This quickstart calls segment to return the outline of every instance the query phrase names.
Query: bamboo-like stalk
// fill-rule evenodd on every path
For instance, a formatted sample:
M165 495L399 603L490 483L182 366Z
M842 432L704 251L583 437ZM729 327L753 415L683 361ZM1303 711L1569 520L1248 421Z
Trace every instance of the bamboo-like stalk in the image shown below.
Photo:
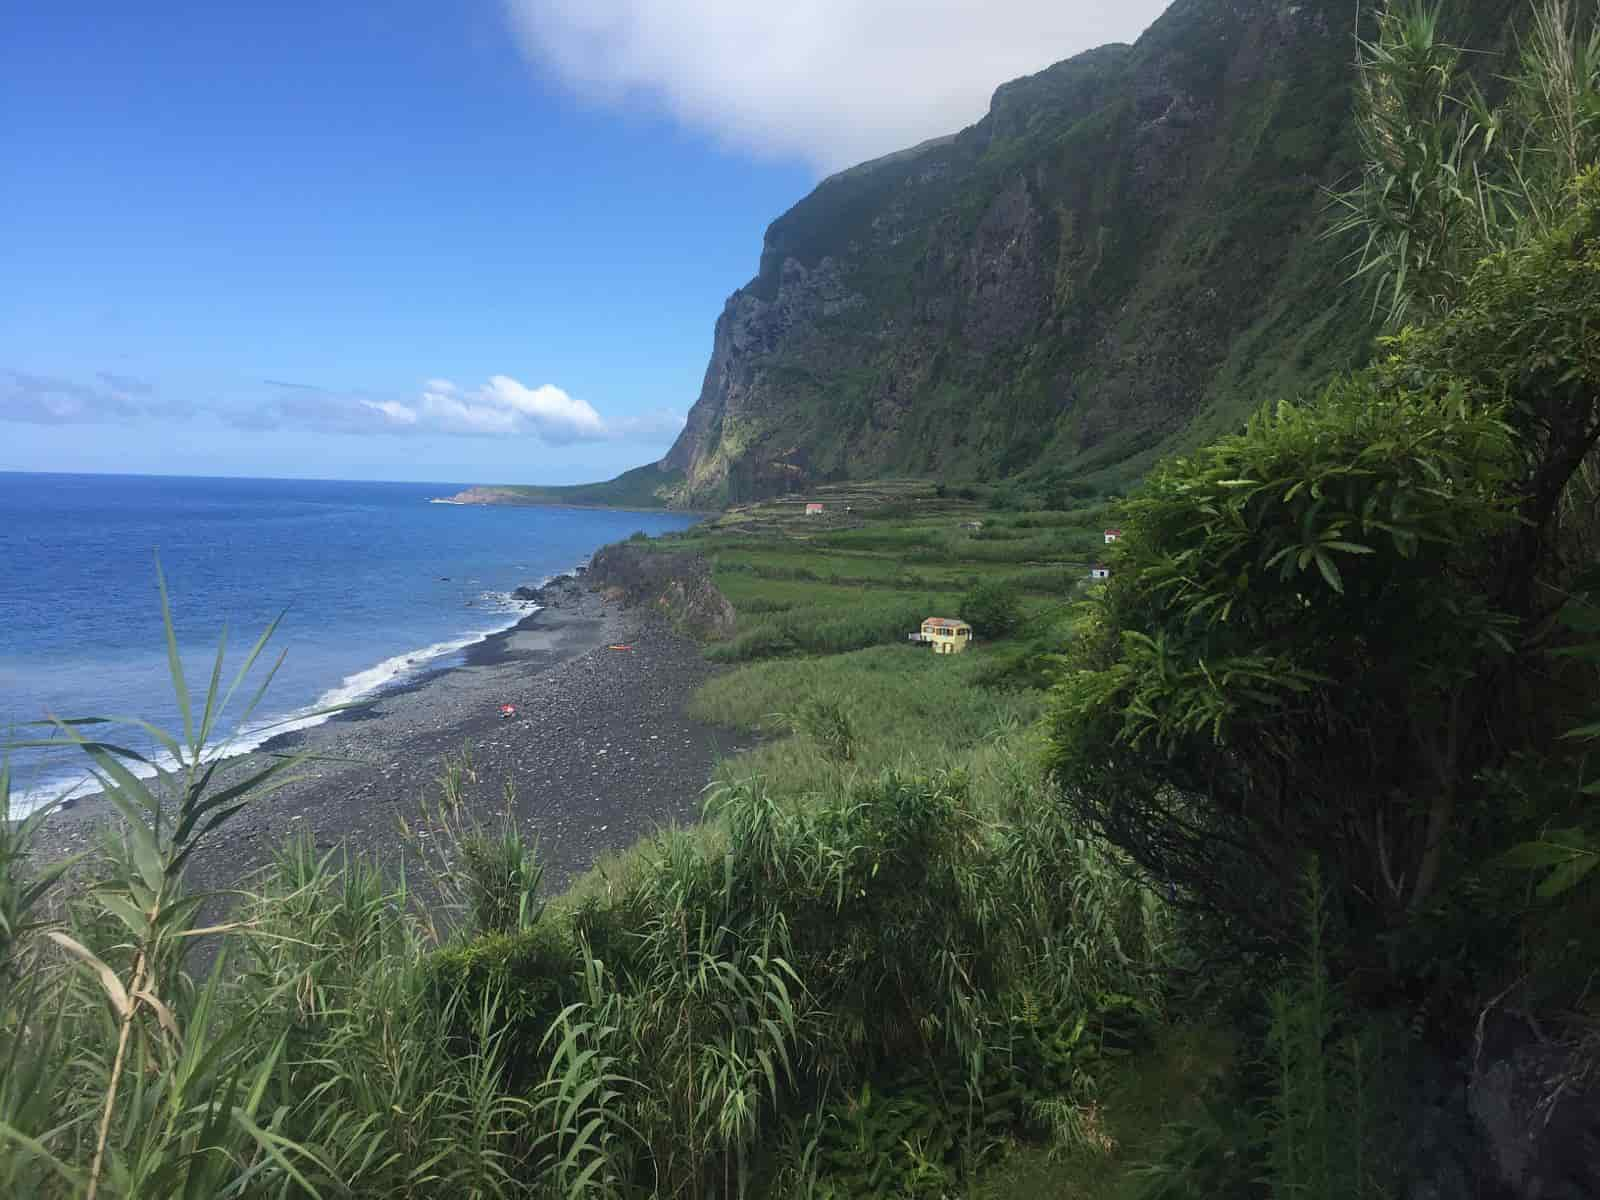
M118 1044L98 1129L96 1148L86 1190L85 1200L95 1200L103 1171L104 1157L133 1025L141 1002L137 995L146 988L147 951L141 948L135 960L127 1008L121 1019ZM159 915L160 907L158 903L147 916L153 926Z

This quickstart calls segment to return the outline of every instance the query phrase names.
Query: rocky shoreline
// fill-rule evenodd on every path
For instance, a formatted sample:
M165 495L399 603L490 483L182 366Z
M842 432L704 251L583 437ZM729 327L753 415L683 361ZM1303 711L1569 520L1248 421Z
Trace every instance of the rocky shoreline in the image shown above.
M267 753L295 750L318 756L298 769L293 782L252 803L209 837L190 863L190 884L205 891L227 891L270 862L275 849L289 836L309 835L319 849L344 848L396 867L402 858L401 818L414 818L421 801L435 792L444 759L469 747L474 779L467 792L475 816L492 823L504 809L507 785L514 791L513 818L527 836L538 840L547 890L557 891L606 852L625 848L663 825L692 821L698 815L699 797L716 760L744 748L738 735L693 721L684 712L688 697L712 671L696 645L654 612L590 591L568 576L526 596L545 607L469 649L460 667L440 669L314 728L284 735L225 765L216 787L263 764ZM35 851L42 860L70 855L88 847L115 810L100 797L86 797L47 820ZM515 719L500 718L501 704L515 705Z

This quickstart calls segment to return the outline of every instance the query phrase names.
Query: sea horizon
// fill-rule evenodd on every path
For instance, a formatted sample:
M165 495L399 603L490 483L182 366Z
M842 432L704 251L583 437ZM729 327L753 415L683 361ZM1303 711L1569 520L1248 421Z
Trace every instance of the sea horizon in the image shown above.
M35 469L0 466L0 476L15 475L46 477L79 477L125 479L169 479L317 483L356 483L420 485L454 489L459 491L474 487L497 486L561 486L565 485L507 483L503 480L488 485L481 480L470 482L449 482L437 480L367 479L320 475L204 474L139 471L43 471Z

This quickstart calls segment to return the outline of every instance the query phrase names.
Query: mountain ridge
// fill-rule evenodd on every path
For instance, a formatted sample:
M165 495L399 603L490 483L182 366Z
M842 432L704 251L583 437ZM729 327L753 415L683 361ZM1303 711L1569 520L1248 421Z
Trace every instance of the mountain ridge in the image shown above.
M1339 250L1316 241L1325 188L1349 165L1350 7L1321 0L1178 0L1135 44L1100 46L997 88L986 117L964 130L833 174L768 228L756 277L732 294L718 319L703 388L662 468L685 473L668 491L676 503L736 502L834 480L894 472L994 479L1026 472L1117 477L1199 427L1224 427L1276 387L1300 387L1364 357L1372 334L1359 298L1326 295Z
M966 128L831 174L767 228L755 277L730 295L717 319L702 387L674 444L660 460L582 489L520 488L520 503L580 502L710 509L849 480L924 476L972 483L1014 478L1027 489L1123 490L1157 459L1233 430L1264 401L1305 394L1370 359L1378 330L1370 301L1348 283L1352 246L1328 239L1330 194L1357 165L1352 118L1356 22L1375 19L1335 0L1176 0L1135 43L1102 45L996 87L986 116ZM1441 37L1494 51L1480 59L1485 82L1514 40L1514 0L1464 0L1443 14Z

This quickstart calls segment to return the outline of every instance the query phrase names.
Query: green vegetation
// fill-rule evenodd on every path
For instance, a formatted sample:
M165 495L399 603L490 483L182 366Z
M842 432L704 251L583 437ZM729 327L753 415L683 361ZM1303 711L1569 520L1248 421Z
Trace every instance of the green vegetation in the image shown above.
M1360 183L1342 198L1365 277L1395 324L1374 365L1258 411L1242 428L1161 464L1114 509L1125 539L1102 548L1103 494L1061 465L995 490L902 481L826 488L820 516L786 500L742 507L641 549L698 552L737 611L738 632L706 653L726 665L693 699L694 715L762 735L760 748L717 769L699 826L664 831L546 898L537 857L513 830L483 824L470 758L445 763L438 792L410 822L406 873L289 843L224 924L204 928L181 867L212 828L295 765L286 757L240 785L214 786L208 747L224 709L220 664L197 715L171 650L185 733L156 734L180 765L147 783L98 723L61 723L55 736L86 753L126 823L106 847L70 869L32 864L37 819L0 831L0 1191L32 1196L928 1197L1001 1195L1375 1200L1425 1186L1495 1188L1470 1154L1433 1178L1412 1143L1479 1140L1478 1112L1451 1134L1439 1097L1521 1069L1484 1036L1497 1011L1513 1007L1539 1030L1538 1075L1513 1079L1527 1153L1600 1071L1597 718L1600 672L1600 34L1580 39L1559 0L1548 0L1497 109L1471 91L1431 12L1385 13L1363 54ZM1227 117L1241 155L1308 162L1318 140L1280 95ZM1226 23L1200 32L1167 18L1148 37L1197 96L1214 95L1231 40ZM991 639L938 658L904 640L933 606L984 622ZM1025 88L1068 110L1129 66L1117 49ZM1012 164L1026 157L1030 106L1002 91L983 154ZM876 174L913 156L826 184L870 226ZM800 220L776 232L795 254L829 234ZM1080 589L1087 551L1112 563L1107 585ZM183 950L203 938L216 954L203 984ZM1087 113L1072 136L1098 138L1117 121ZM1594 1164L1567 1159L1574 1189L1588 1186ZM960 211L981 221L981 188Z
M712 660L731 664L799 654L836 654L904 641L928 616L961 616L964 598L1001 600L989 615L1002 617L1001 627L979 636L1006 637L1026 621L1058 608L1080 587L1102 539L1103 506L1088 500L1065 512L1037 509L1001 514L976 501L942 496L928 483L901 481L858 485L832 485L809 493L826 505L822 516L805 516L801 502L781 500L736 507L716 519L652 543L663 552L699 552L710 562L713 582L739 613L736 635L707 649Z
M1125 491L1161 455L1231 430L1263 400L1308 389L1368 358L1373 324L1362 298L1333 289L1347 247L1323 240L1325 193L1357 165L1349 66L1356 7L1314 0L1289 12L1259 4L1175 5L1131 46L1103 46L999 88L988 115L971 129L833 176L769 226L758 275L733 297L731 310L751 333L736 344L719 337L694 417L666 461L687 472L681 497L735 504L833 480L939 474L952 488L1001 486L1001 508L1038 496L1061 508L1062 486L1103 494ZM1450 6L1502 25L1512 7L1503 0Z
M439 898L425 911L373 866L290 842L225 926L202 930L178 869L215 821L251 790L209 792L205 740L187 742L183 771L146 788L107 743L82 743L131 819L65 909L35 920L40 892L14 887L30 824L18 828L4 858L13 942L0 1007L0 1134L8 1195L657 1195L747 1194L802 1186L841 1196L907 1162L940 1189L1013 1135L1049 1133L1044 1104L1090 1103L1099 1063L1139 1040L1169 933L1155 897L1043 802L1038 770L1013 754L1005 783L978 796L961 770L849 772L813 794L774 790L757 777L727 781L709 794L706 830L664 833L547 908L532 899L538 866L513 833L488 833L469 822L470 763L447 764L439 799L410 825L415 852ZM831 765L853 764L857 733L840 711L814 704L797 723ZM221 940L217 964L202 987L185 974L180 949L200 935ZM881 1110L889 1158L866 1153L836 1117L870 1128ZM145 824L176 796L178 821ZM263 787L294 762L286 758L251 783Z
M682 483L682 473L648 464L628 471L608 481L589 484L558 486L523 485L499 485L477 489L492 496L495 503L546 504L644 509L665 507L674 488Z
M1594 536L1593 477L1580 469L1600 437L1593 327L1600 239L1600 177L1590 170L1571 182L1565 219L1485 258L1465 279L1394 267L1441 316L1391 338L1377 367L1331 386L1317 401L1263 411L1243 433L1163 466L1123 512L1128 535L1115 578L1086 616L1077 661L1054 710L1054 767L1077 811L1159 876L1179 881L1202 907L1281 946L1294 930L1293 883L1308 856L1327 869L1346 952L1394 970L1394 948L1380 940L1429 910L1499 844L1552 819L1560 809L1511 814L1493 782L1509 748L1562 761L1562 719L1530 724L1521 714L1575 712L1590 698L1590 681L1548 668L1564 642L1552 620L1572 595L1582 551ZM1374 71L1382 73L1410 27L1389 21ZM1588 77L1590 108L1600 73ZM1518 695L1515 716L1501 701Z
M910 645L888 645L833 656L790 658L756 664L713 678L697 695L690 712L701 719L761 733L772 739L722 768L725 778L761 778L796 795L836 791L850 774L891 769L964 769L970 789L988 801L1007 785L1023 732L1041 710L1037 693L993 692L977 685L986 667L983 648L955 656L939 656ZM815 704L826 704L851 733L851 754L838 757L816 752L814 737L781 738L795 725L793 715Z
M1015 589L1004 582L990 581L977 585L962 597L959 608L959 616L973 627L976 635L983 638L1002 639L1014 634L1023 621L1023 612Z
M1543 1105L1595 1069L1591 979L1600 966L1600 943L1573 932L1596 914L1593 734L1600 687L1594 664L1600 363L1593 332L1600 307L1600 32L1581 38L1558 2L1536 12L1503 108L1490 110L1457 74L1460 56L1435 40L1437 12L1388 13L1365 56L1367 175L1345 203L1365 239L1362 269L1398 327L1375 365L1309 399L1262 410L1241 433L1164 464L1125 506L1113 580L1083 606L1050 713L1052 775L1077 816L1169 885L1208 943L1303 964L1266 989L1265 1081L1252 1088L1249 1124L1195 1126L1166 1161L1185 1165L1183 1194L1224 1192L1249 1178L1243 1166L1218 1174L1219 1150L1232 1144L1278 1195L1391 1195L1396 1156L1377 1133L1397 1118L1380 1112L1384 1070L1408 1056L1395 1027L1466 1046L1503 1002L1551 1014L1562 1067L1533 1089ZM1549 871L1535 895L1523 871Z

